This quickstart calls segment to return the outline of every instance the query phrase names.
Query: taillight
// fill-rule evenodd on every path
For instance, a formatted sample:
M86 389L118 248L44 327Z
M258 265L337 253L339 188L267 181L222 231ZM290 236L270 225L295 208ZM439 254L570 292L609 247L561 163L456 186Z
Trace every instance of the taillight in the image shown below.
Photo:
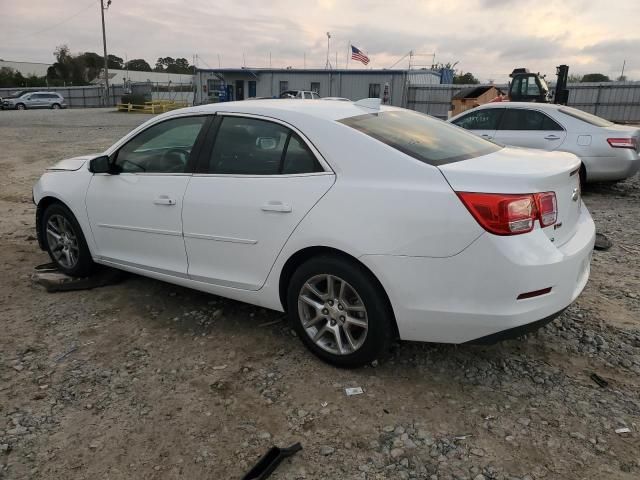
M557 219L557 204L555 192L545 192L534 194L538 211L541 227L547 227L555 224Z
M634 137L630 138L607 138L607 141L611 147L616 148L623 148L636 149L637 145L637 139Z
M548 192L532 194L493 194L470 192L457 192L457 194L471 214L486 231L498 235L514 235L527 233L533 230L536 220L539 220L542 227L553 225L557 218L557 204L554 192Z

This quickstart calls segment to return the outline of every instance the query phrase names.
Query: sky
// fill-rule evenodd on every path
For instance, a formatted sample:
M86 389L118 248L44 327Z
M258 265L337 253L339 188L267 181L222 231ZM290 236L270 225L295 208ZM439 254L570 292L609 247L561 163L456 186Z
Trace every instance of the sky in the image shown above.
M556 65L564 63L570 65L570 74L601 73L617 78L626 59L625 75L631 80L640 80L640 0L618 0L614 2L579 0L524 2L513 0L320 0L316 1L296 0L113 0L105 14L108 52L123 58L144 58L153 66L159 56L183 57L203 68L230 67L325 67L327 52L327 32L331 33L329 49L331 65L346 68L350 43L365 51L372 60L366 68L389 68L400 60L394 68L408 68L408 52L413 51L412 67L431 66L434 53L436 62L457 64L456 69L472 73L482 81L505 82L513 68L522 67L554 77ZM52 63L55 46L67 44L73 53L103 51L99 0L0 0L0 59ZM348 68L365 68L350 60Z

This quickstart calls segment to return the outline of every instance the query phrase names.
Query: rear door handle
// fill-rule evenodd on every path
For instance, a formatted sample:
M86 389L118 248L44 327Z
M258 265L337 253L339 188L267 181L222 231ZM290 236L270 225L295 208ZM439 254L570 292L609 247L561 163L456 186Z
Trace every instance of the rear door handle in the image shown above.
M481 137L489 139L494 138L490 135L486 134L482 134Z
M169 196L165 195L161 195L157 197L156 197L153 202L156 205L164 205L171 206L176 205L176 200L169 197Z
M548 135L543 138L546 140L559 140L560 138L559 136L553 135Z
M279 201L270 201L263 205L262 204L261 210L264 211L269 212L269 211L273 212L288 213L292 212L292 207Z

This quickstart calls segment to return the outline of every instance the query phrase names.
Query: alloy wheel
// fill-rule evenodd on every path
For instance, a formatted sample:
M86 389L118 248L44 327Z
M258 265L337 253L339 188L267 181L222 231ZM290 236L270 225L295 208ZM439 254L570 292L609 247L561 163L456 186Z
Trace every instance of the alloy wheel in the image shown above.
M46 226L46 234L49 248L57 263L67 269L72 269L77 264L80 253L77 236L71 224L68 219L61 215L56 214L49 217Z
M311 277L303 285L298 296L298 311L300 320L307 334L316 345L328 352L335 355L346 355L354 353L364 344L368 330L368 318L366 308L359 294L348 282L334 275L324 274Z

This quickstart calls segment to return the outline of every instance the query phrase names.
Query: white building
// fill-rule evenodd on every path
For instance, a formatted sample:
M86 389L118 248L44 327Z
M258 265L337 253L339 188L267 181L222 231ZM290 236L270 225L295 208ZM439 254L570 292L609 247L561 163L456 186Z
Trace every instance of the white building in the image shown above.
M221 99L232 100L240 100L256 97L277 97L285 90L306 90L315 91L322 97L343 97L353 100L376 97L384 100L391 105L401 106L405 104L408 85L431 85L440 83L440 73L432 70L350 69L274 69L252 68L220 68L218 69L197 69L195 76L195 104L215 102Z

